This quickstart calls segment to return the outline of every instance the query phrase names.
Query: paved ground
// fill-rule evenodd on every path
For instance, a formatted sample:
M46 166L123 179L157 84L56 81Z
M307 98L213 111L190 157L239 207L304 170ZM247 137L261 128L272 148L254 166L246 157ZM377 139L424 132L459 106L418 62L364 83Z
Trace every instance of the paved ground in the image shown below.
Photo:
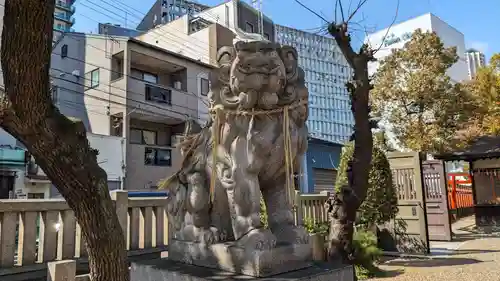
M374 278L369 280L414 281L432 281L436 280L449 281L493 281L500 280L500 237L471 235L471 233L461 230L473 224L473 218L466 218L455 224L452 228L457 238L455 242L437 243L431 243L431 257L426 259L394 259L386 262L380 266L387 273L385 278Z

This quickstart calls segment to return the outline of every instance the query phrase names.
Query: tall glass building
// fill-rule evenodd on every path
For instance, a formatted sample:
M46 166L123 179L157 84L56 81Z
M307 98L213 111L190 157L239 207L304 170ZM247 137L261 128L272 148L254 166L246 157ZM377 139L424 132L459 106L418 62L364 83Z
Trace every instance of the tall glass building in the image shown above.
M275 25L275 39L277 43L293 46L297 49L299 58L299 64L305 72L305 77L306 85L309 90L309 114L307 123L309 130L309 135L314 138L336 143L343 143L349 140L352 133L354 122L351 110L350 103L349 94L345 85L351 74L351 70L348 64L333 38L323 36L279 25Z

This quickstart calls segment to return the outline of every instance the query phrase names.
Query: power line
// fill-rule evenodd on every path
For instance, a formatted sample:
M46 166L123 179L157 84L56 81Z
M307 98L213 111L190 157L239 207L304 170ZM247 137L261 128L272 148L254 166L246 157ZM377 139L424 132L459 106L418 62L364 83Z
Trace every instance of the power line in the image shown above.
M131 75L126 75L122 73L124 72L114 70L95 64L89 63L84 60L79 59L68 56L64 57L67 58L71 59L105 70L109 71L111 73L115 73L123 77L127 77L131 78L135 80L141 80L134 77ZM112 84L101 83L102 85L111 87L111 88L138 95L143 95L143 93L139 93L128 90L116 86L110 85ZM187 91L185 91L174 89L182 93L188 94L191 95L198 100L199 100L203 102L208 106L205 101L203 97L201 97L194 93ZM67 71L53 67L50 68L53 70L58 71L66 74L70 74L73 75L73 74ZM191 110L193 110L189 107L188 107L180 105L174 105L177 106ZM82 78L85 80L90 80L92 79L86 78L84 75ZM56 52L52 52L52 54L59 55L61 55L60 54ZM191 79L193 79L188 77L189 78L185 80ZM197 80L197 77L193 78ZM154 86L156 85L151 84Z
M179 35L173 33L166 30L161 31L175 38L169 38L165 36L165 35L154 29L148 30L146 33L158 35L157 40L159 36L166 39L166 41L160 40L168 45L172 45L172 40L180 46L181 50L189 50L196 56L207 59L207 61L210 61L210 57L203 55L199 56L199 50L197 50L188 45L184 44L187 38L191 39L189 43L193 45L201 48L207 51L210 49L206 46L214 48L210 43L203 40L195 40L190 36L184 34L184 32L171 26L171 29L178 31ZM100 5L93 2L87 0L87 2L91 3L96 6L104 10L109 12L110 10ZM110 16L94 8L89 8L105 16ZM140 30L128 28L128 29L140 32L145 32ZM197 42L201 42L206 44L208 46L202 45L197 44ZM185 35L186 38L182 38L179 36L180 34ZM100 22L88 17L86 17L98 23ZM173 40L176 38L180 39L182 41ZM141 19L133 14L132 14L136 18ZM121 5L127 6L125 3ZM114 11L113 14L118 15Z
M98 47L87 42L83 39L79 39L77 38L82 36L79 34L67 33L63 35L66 36L71 37L76 41L83 42L87 45L106 54L108 51L104 49ZM118 73L122 74L118 71L105 68L105 67L90 63L85 60L84 60L69 56L64 57L69 58L73 60L85 63L93 66L102 68L113 72L114 73ZM190 79L197 80L197 77L193 76L186 76L187 79ZM61 55L61 53L58 53L54 51L53 50L52 54ZM132 62L130 57L126 62ZM107 40L106 38L102 38L102 40ZM196 64L196 62L192 62L190 63ZM186 59L190 59L187 56ZM167 51L168 53L168 50L164 50ZM207 68L209 68L208 65Z
M184 112L175 111L175 110L162 107L143 101L141 101L114 94L95 88L90 88L83 84L59 77L55 76L49 74L49 77L67 82L98 91L108 95L115 96L121 98L125 100L132 101L146 106L155 107L161 110L178 114L185 117L182 121L189 119L187 118L202 121L206 121L196 116L193 116ZM172 119L179 119L174 116L161 114L147 109L111 100L96 96L58 85L55 86L59 89L63 89L70 92L83 96L95 99L110 104L114 104L148 113L154 116L167 118ZM198 111L194 109L190 109L190 111L194 112L198 113ZM110 106L106 106L108 110Z
M188 117L192 117L191 115L184 112L182 112L176 111L172 109L168 109L154 104L141 101L115 94L96 88L89 88L89 86L87 90L91 89L104 93L108 95L113 96L141 104L146 106L158 108L158 109L178 114L182 116ZM87 87L86 85L66 79L60 77L54 76L51 75L52 78L57 79L74 84L75 84L79 86ZM129 107L129 105L108 100L102 99L103 101L112 103L116 103L122 105L126 107ZM143 111L148 111L154 114L158 114L154 112L140 107L132 107L134 108ZM163 117L174 118L173 116L164 115ZM87 93L82 93L83 96L87 95L91 96ZM196 111L193 109L188 109L191 111ZM127 93L131 91L127 91L123 90Z

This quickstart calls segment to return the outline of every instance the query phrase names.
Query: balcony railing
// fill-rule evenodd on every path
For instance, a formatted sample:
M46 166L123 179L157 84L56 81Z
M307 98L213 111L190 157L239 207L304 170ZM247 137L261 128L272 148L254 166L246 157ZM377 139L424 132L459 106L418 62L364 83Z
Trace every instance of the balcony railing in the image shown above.
M55 3L56 7L63 9L70 13L72 16L75 12L75 7L71 4L64 1L57 0Z
M151 84L145 84L145 99L148 101L171 105L172 101L172 91L171 89L159 87Z
M21 149L0 148L0 165L24 165L26 162L26 151Z
M62 32L73 32L76 31L72 28L65 26L66 27L58 26L54 26L54 30Z
M73 24L75 23L75 17L74 19L71 15L63 13L55 13L54 16L54 18Z

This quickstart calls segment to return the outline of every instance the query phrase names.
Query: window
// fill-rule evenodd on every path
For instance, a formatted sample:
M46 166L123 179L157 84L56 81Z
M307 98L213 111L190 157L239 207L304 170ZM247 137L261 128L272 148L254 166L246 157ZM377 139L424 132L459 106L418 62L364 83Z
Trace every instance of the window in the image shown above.
M131 73L132 77L142 80L146 82L154 84L158 84L158 76L155 74L143 71L138 69L132 68Z
M68 54L68 46L69 45L65 44L61 47L61 58L66 58Z
M91 71L91 87L93 88L98 86L99 84L99 69L98 69Z
M28 193L28 199L44 199L45 195L44 197L44 193Z
M247 22L246 21L246 25L245 28L247 32L252 33L254 32L254 28L253 25Z
M144 130L131 128L130 131L130 143L137 144L157 145L157 132L153 131Z
M171 150L169 149L161 149L146 147L145 150L145 165L162 166L171 166Z
M158 79L157 75L156 75L149 73L143 73L143 80L149 83L152 83L157 84L158 80Z
M208 79L202 78L201 77L200 82L201 93L203 96L207 96L209 91L209 86L210 84Z
M269 34L265 33L264 32L264 36L266 40L270 40L270 38Z
M86 87L90 88L94 88L98 86L99 84L99 68L97 68L85 74L85 83Z
M85 76L85 83L86 87L90 88L94 88L98 86L99 84L99 68L96 69L86 73Z
M151 85L146 84L145 87L145 96L146 100L161 103L171 104L171 90L169 89L162 88Z

